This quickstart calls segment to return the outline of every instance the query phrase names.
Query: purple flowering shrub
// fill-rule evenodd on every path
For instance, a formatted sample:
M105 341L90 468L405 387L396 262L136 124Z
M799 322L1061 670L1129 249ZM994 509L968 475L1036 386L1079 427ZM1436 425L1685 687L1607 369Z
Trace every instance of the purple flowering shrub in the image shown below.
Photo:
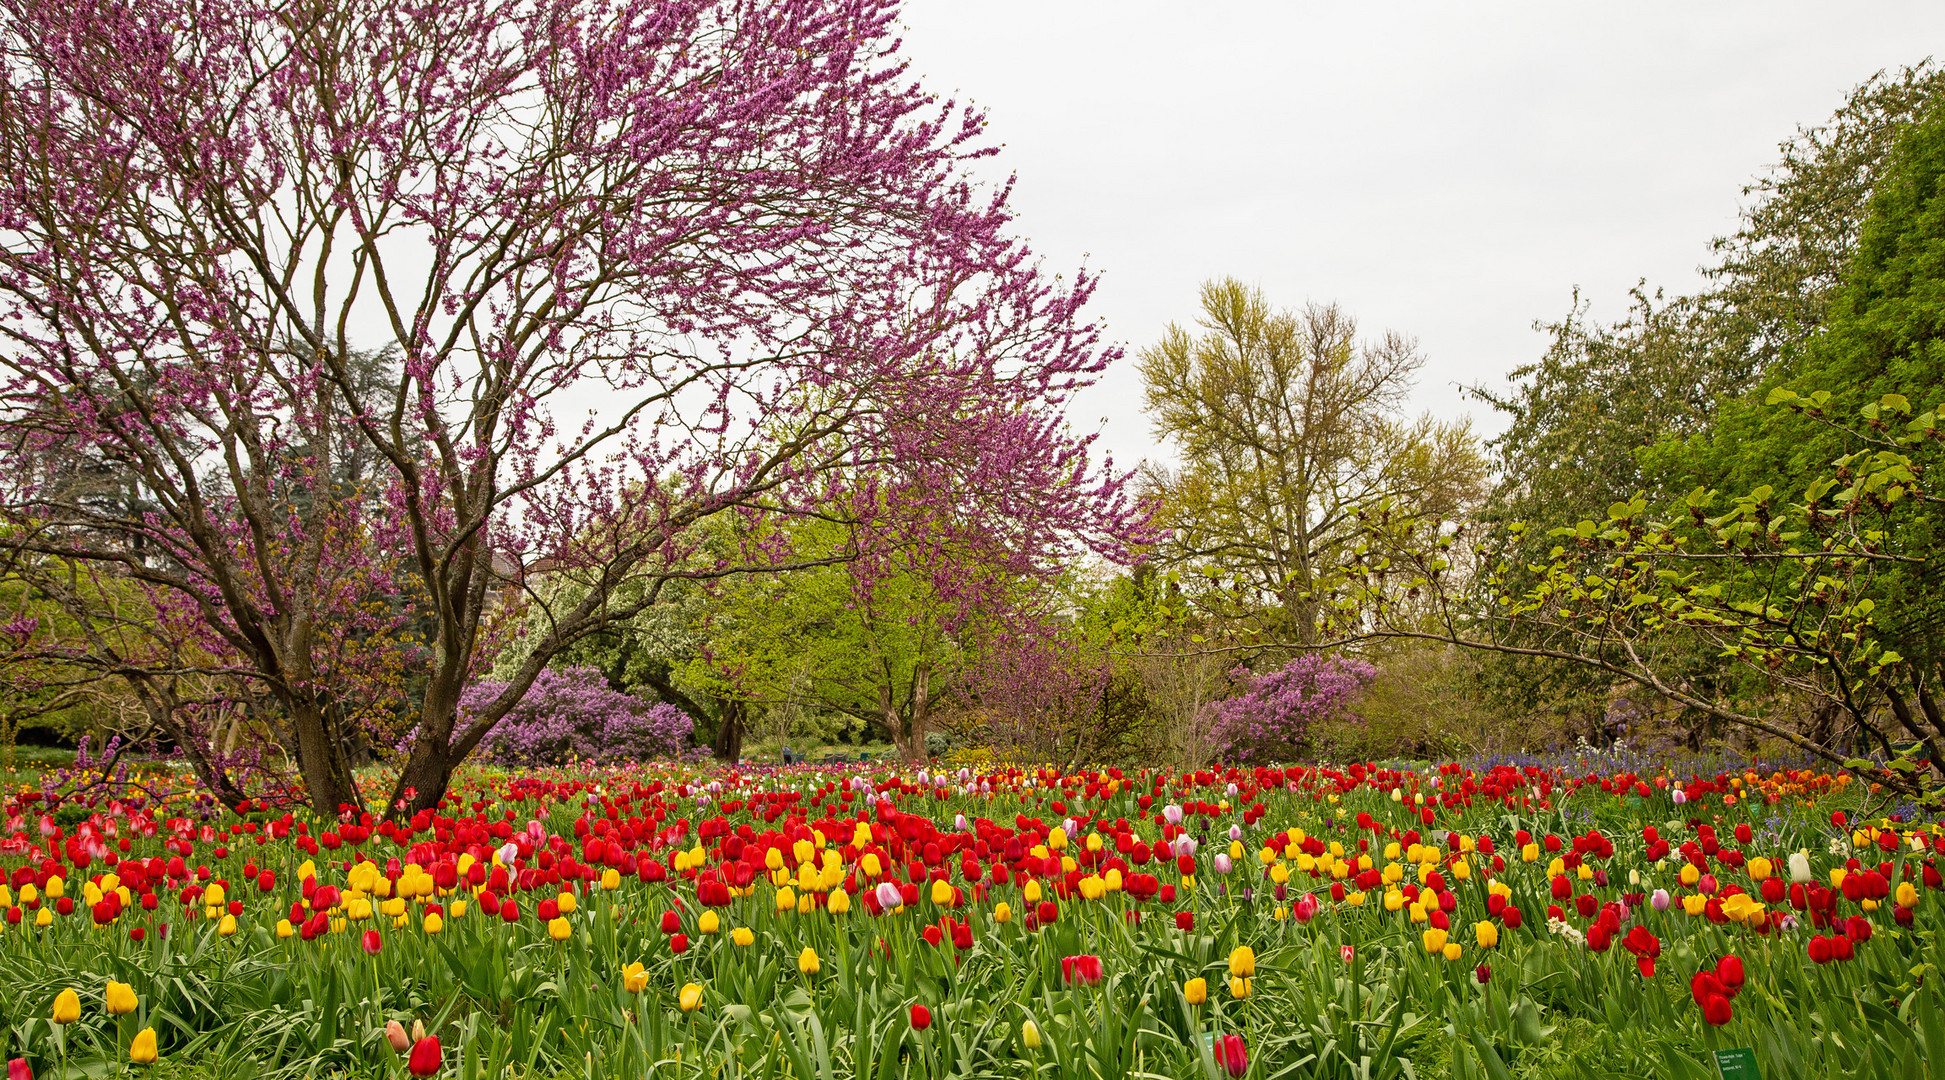
M693 729L691 718L679 708L665 703L650 704L629 694L613 691L595 668L584 666L542 671L520 701L481 742L479 752L491 761L514 765L562 764L572 761L610 763L682 756ZM484 706L504 689L505 683L481 680L466 691L461 702L461 712Z
M1313 725L1343 716L1362 691L1375 680L1379 671L1371 664L1354 658L1305 654L1276 670L1256 675L1239 666L1230 675L1244 684L1241 694L1216 704L1211 737L1220 754L1227 760L1245 762L1292 759Z

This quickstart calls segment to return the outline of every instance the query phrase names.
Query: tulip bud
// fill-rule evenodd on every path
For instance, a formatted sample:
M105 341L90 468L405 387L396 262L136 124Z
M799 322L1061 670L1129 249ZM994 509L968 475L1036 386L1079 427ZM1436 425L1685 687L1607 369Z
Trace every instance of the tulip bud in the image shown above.
M411 1041L404 1027L397 1019L387 1021L384 1031L388 1043L395 1053L406 1053L412 1045Z

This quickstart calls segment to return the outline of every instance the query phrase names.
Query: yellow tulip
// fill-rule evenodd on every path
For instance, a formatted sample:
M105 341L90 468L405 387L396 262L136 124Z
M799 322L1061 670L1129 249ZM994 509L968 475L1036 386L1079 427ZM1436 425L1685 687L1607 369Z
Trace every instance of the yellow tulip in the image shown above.
M54 1000L51 1017L54 1023L63 1025L78 1020L80 1016L80 1000L77 992L70 988L60 992Z
M147 1064L155 1062L158 1056L157 1039L155 1031L151 1026L141 1030L132 1040L129 1050L129 1060L136 1064Z
M800 954L798 960L798 966L801 973L805 975L814 975L821 969L820 959L814 948L806 947Z
M851 903L847 892L839 888L830 891L826 905L827 910L833 915L842 915L848 912Z
M794 890L786 886L777 891L774 900L777 912L784 912L795 908L797 899Z
M1480 921L1475 926L1475 934L1478 945L1483 948L1491 948L1497 945L1499 938L1499 929L1496 923L1488 921Z
M1031 903L1040 902L1043 894L1038 878L1029 880L1022 892L1024 901Z
M633 962L624 966L622 971L624 991L633 994L639 994L644 990L648 982L648 975L643 964L639 962Z
M702 1005L703 988L697 984L691 983L683 986L679 994L679 1006L682 1012L693 1012L698 1010Z
M557 898L559 912L563 915L572 914L576 909L575 895L571 892L562 891Z
M133 1012L138 1008L138 1002L130 984L110 980L106 985L105 998L107 1011L113 1015L122 1015Z
M441 933L444 927L444 921L442 915L437 912L428 912L424 917L422 925L424 932L429 935L433 935Z
M1012 911L1009 905L1005 902L1000 902L995 907L993 913L993 920L997 923L1009 923L1012 917Z
M1448 937L1448 931L1433 927L1423 931L1422 938L1423 947L1427 953L1437 953L1442 951L1447 943Z
M1040 1030L1034 1020L1029 1019L1022 1021L1021 1034L1022 1044L1029 1049L1038 1049L1042 1044L1042 1038Z
M65 895L65 886L64 879L57 875L49 877L45 889L45 895L50 899L59 899ZM218 891L220 896L220 888Z
M1750 878L1760 882L1770 877L1773 871L1773 865L1769 859L1759 856L1749 861L1747 867Z
M35 918L35 925L40 928L45 928L52 925L53 921L53 913L51 908L44 906L37 911Z
M1248 946L1239 946L1231 952L1229 959L1229 971L1232 977L1248 978L1253 976L1255 968L1255 956L1252 948Z
M733 930L731 934L732 941L739 946L746 947L752 945L754 941L754 935L752 930L746 927L738 927Z
M237 921L235 915L225 914L221 917L217 930L219 936L224 937L233 936L237 929Z
M698 929L701 934L711 935L718 933L720 929L721 921L717 913L712 910L704 912L698 921Z
M565 917L558 917L548 923L548 933L553 940L564 941L572 934L572 928L570 922Z
M1207 986L1206 979L1199 977L1187 980L1184 986L1184 996L1190 1005L1199 1005L1205 1002L1207 997Z
M876 853L866 852L860 861L860 867L867 877L877 877L882 871L881 864Z
M934 905L949 905L953 897L953 887L944 880L934 880L930 889L930 899Z
M1230 981L1231 998L1242 999L1249 997L1252 992L1251 980L1247 978L1233 977Z
M1910 881L1900 882L1895 893L1895 902L1899 907L1908 909L1916 907L1919 901L1919 894L1915 886Z
M1459 959L1462 953L1462 947L1456 942L1448 942L1444 947L1443 952L1444 958L1449 961L1455 961Z
M620 887L620 875L618 869L610 867L603 871L600 880L601 888L605 891L614 891Z
M295 935L296 929L288 919L281 919L276 926L276 936L280 939L288 938Z

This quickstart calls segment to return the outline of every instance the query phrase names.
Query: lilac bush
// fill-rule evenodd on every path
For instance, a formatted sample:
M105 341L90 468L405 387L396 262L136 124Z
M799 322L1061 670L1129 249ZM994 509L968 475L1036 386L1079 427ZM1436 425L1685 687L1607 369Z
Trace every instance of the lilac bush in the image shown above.
M1216 704L1212 738L1220 754L1227 760L1242 762L1291 758L1314 724L1340 717L1379 673L1373 665L1354 658L1306 654L1275 670L1257 675L1240 666L1230 673L1245 687L1239 695Z
M681 756L690 738L693 722L681 709L664 703L652 704L610 688L596 668L580 666L542 671L520 701L480 743L480 752L496 762L518 765L562 764L573 761L609 763ZM462 698L461 711L469 714L489 703L506 684L483 680L473 685Z

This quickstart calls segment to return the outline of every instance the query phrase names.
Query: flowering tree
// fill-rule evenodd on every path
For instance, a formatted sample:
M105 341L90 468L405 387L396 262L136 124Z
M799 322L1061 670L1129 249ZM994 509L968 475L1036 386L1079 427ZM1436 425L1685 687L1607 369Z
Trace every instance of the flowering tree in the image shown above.
M1020 565L1051 563L1080 548L1119 558L1134 517L1121 485L1062 424L1061 404L1113 357L1079 315L1093 279L1050 283L1007 230L1006 191L980 195L961 174L964 161L986 154L980 116L929 96L894 53L895 5L878 0L449 0L270 6L226 0L18 0L0 15L0 334L0 411L15 441L0 503L18 527L4 543L55 564L98 566L139 584L160 616L149 630L187 645L129 659L77 638L69 657L139 685L190 668L250 684L286 720L311 803L322 813L357 803L320 640L381 593L414 593L424 652L410 746L387 810L406 813L438 804L453 768L518 704L557 652L656 601L661 582L797 563L781 541L697 561L687 538L714 516L837 515L885 534L1001 536ZM491 613L505 596L546 607L498 694L462 716L458 703L493 653ZM105 472L128 478L115 499L82 481ZM377 375L356 361L376 350L393 362Z
M561 764L573 761L621 762L678 756L686 746L693 724L681 709L665 703L651 705L635 697L611 689L598 671L585 666L544 670L533 681L518 703L482 741L480 752L498 761L516 764ZM461 714L492 703L504 690L504 683L483 679L471 685L462 697Z
M1356 658L1305 653L1279 669L1255 676L1240 667L1231 675L1244 683L1243 692L1217 704L1212 736L1230 760L1251 761L1286 758L1302 743L1312 725L1344 715L1360 693L1377 677L1377 668Z

